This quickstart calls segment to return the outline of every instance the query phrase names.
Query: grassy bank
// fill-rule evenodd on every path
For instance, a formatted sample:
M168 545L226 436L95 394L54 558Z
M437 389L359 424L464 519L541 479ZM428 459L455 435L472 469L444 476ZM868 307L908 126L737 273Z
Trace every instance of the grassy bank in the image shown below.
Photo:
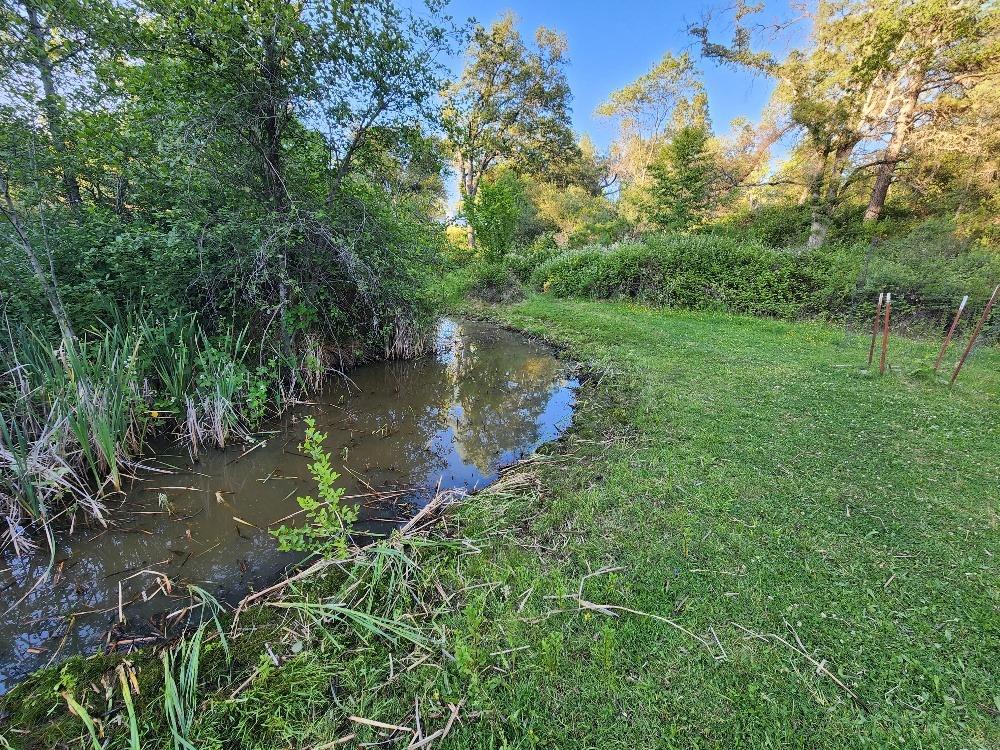
M899 342L891 352L896 374L882 379L860 372L867 343L828 327L644 310L588 303L566 304L537 298L504 314L512 323L567 342L577 356L598 362L610 373L582 409L580 427L534 497L505 516L499 527L518 530L478 559L466 578L499 584L476 605L476 626L463 625L455 640L477 643L477 654L524 648L494 662L510 674L492 678L489 730L471 725L466 739L497 733L535 737L540 746L653 746L994 747L998 740L995 650L998 642L995 487L1000 479L997 352L984 352L953 394L918 370L934 347ZM574 607L573 600L544 598L578 594L585 574L610 567L622 569L585 579L582 599L647 612L548 612ZM670 618L689 633L647 615Z
M927 373L934 345L893 340L890 374L882 378L862 372L868 342L827 326L537 298L487 313L564 345L595 374L583 387L574 430L536 459L508 473L499 485L451 511L430 538L401 544L408 563L363 564L368 583L352 588L352 568L306 582L283 604L339 601L362 590L373 613L403 622L420 636L390 638L308 607L268 607L232 640L229 662L215 651L204 666L190 736L195 746L318 747L355 734L337 747L393 738L388 748L420 743L408 729L388 729L369 722L441 733L434 747L995 747L1000 741L997 648L1000 644L996 488L1000 485L999 352L979 350L953 391ZM102 692L99 676L108 664L78 660L62 672L43 673L0 702L12 728L7 739L20 746L85 732L58 693L70 689L101 721L112 746L128 747L127 712L120 698ZM161 710L159 662L148 655L134 660L144 678L137 711L142 747L172 744Z

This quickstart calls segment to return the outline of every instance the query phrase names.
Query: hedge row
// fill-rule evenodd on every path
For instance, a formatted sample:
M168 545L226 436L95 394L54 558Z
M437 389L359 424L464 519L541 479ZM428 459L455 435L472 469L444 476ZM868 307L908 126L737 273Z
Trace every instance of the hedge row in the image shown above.
M780 317L822 317L841 318L854 312L868 314L863 301L883 290L892 291L899 313L932 320L946 317L964 293L983 300L1000 278L1000 257L981 251L970 251L947 257L930 253L898 252L883 248L870 253L865 245L835 246L812 251L796 252L774 249L758 242L714 235L657 235L638 243L560 251L546 246L509 257L510 267L525 283L559 297L628 298L650 303L693 309L721 309L736 313Z

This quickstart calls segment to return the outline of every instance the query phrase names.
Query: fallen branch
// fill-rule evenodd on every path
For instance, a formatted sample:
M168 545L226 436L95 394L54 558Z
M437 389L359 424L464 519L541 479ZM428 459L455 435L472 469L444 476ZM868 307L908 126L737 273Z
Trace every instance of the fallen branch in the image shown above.
M305 579L333 565L341 565L345 563L345 559L324 558L317 561L301 571L266 588L245 597L237 606L235 611L231 633L235 635L240 614L249 605L267 596L275 593L298 581ZM449 491L439 492L405 524L400 529L400 533L404 536L415 533L419 524L428 521L428 517L434 515L446 504L463 496L463 492Z
M298 573L262 590L249 595L240 601L235 611L231 634L235 634L240 614L248 605L268 595L281 590L293 583L313 575L326 568L343 561L330 558L323 558Z
M710 641L692 632L673 620L654 614L618 605L594 603L583 598L583 589L587 579L596 576L623 570L621 566L613 566L604 568L588 573L581 577L577 594L544 597L551 599L569 599L575 602L579 608L598 612L611 617L618 617L618 612L624 612L649 618L664 623L695 640L707 649L717 661L725 660L727 655L716 635L715 640L718 645L720 654L716 654ZM574 610L554 610L546 615L565 612Z

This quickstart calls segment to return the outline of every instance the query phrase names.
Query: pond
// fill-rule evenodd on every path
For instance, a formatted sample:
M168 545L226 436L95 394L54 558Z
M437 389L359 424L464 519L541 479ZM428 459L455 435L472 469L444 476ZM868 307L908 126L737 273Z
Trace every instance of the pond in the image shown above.
M515 333L474 321L443 320L439 327L434 354L413 361L380 363L356 368L346 380L333 382L309 403L292 408L262 436L266 441L249 451L245 444L208 452L192 463L185 448L169 445L155 452L155 466L169 467L169 473L149 472L132 484L120 506L112 511L113 527L78 528L59 538L55 566L48 580L37 583L49 563L47 550L22 558L5 551L0 565L0 694L32 671L77 653L93 653L107 647L123 649L156 642L177 630L173 613L187 605L186 584L195 584L230 604L276 580L302 556L279 552L269 531L299 509L295 497L316 492L298 447L305 433L304 417L313 416L327 440L347 501L360 505L358 529L373 536L403 522L440 489L476 490L495 480L499 470L559 435L571 420L577 384L567 366L546 347Z

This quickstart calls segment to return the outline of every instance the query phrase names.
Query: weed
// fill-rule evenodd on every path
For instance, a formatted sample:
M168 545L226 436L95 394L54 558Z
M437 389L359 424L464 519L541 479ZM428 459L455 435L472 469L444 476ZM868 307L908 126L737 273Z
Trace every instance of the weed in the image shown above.
M292 527L284 525L272 531L282 551L313 552L324 556L339 558L346 557L352 526L358 516L358 507L339 504L344 490L333 486L340 475L333 470L330 453L322 448L327 435L319 431L313 418L307 416L305 441L298 448L312 459L308 468L317 486L319 500L310 495L297 497L297 502L307 518L305 525Z
M198 683L201 649L205 626L200 624L192 636L183 639L177 647L165 650L162 655L164 682L164 710L173 742L174 750L196 750L189 737L196 716Z

